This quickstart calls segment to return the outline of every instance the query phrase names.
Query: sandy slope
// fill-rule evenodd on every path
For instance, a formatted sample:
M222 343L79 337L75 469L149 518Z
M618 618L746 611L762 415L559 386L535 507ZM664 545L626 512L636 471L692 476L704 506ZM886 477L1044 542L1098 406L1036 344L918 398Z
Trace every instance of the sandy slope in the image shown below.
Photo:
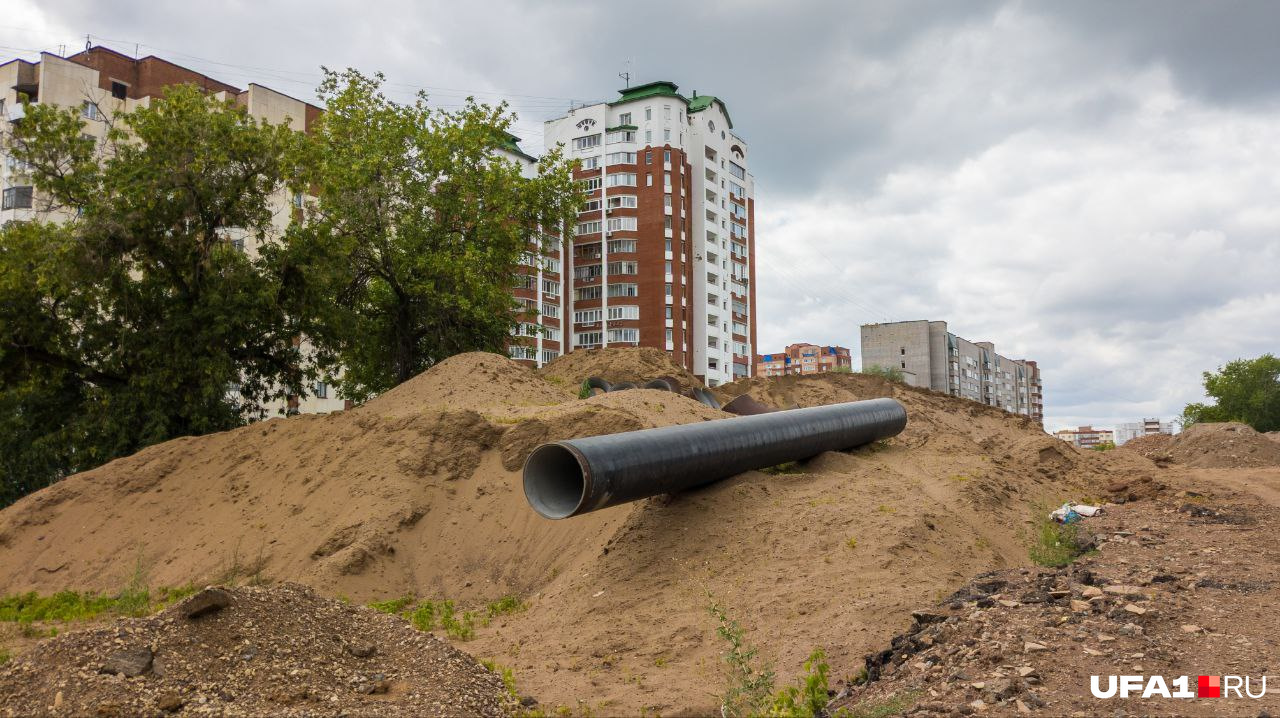
M1137 454L1078 452L1029 422L994 409L858 375L752 380L718 391L747 392L777 406L808 405L894 395L908 408L910 425L887 447L821 455L791 474L750 473L686 495L654 499L556 523L540 518L525 505L517 472L525 454L542 440L720 418L726 415L670 393L642 389L576 400L577 370L621 375L635 365L661 370L624 353L597 355L576 370L566 362L546 378L495 355L460 355L359 409L336 415L275 420L216 435L169 442L61 482L0 512L0 591L120 588L139 566L153 586L222 578L233 569L306 584L361 601L404 594L482 602L515 592L530 601L528 611L499 620L464 648L514 668L522 690L552 705L586 702L606 713L713 711L720 690L719 640L706 607L711 597L729 605L752 641L786 678L815 646L826 648L834 665L851 665L902 627L911 609L926 605L981 570L1025 563L1024 524L1041 509L1068 499L1099 495L1110 480L1152 475L1155 465Z

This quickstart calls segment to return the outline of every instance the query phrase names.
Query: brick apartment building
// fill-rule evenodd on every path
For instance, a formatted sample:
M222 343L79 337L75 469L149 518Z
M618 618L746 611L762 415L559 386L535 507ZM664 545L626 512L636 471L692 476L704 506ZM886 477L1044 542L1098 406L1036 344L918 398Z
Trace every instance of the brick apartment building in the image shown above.
M852 366L850 349L839 346L822 346L805 343L790 344L782 352L756 355L756 376L776 376L819 373L842 369L851 370Z
M558 302L558 318L542 313L543 326L562 330L559 346L565 351L611 346L657 347L712 386L752 374L756 329L753 177L749 172L747 143L736 133L725 104L713 95L681 95L676 84L663 81L622 89L615 100L572 109L566 116L548 121L543 132L547 149L563 144L569 157L581 162L576 175L589 193L575 227L567 228L561 281L533 283L539 295L529 297L540 305ZM549 257L548 265L560 269L559 257ZM539 365L552 355L537 355Z
M1009 358L998 354L992 342L972 342L949 332L945 321L914 320L910 321L861 325L861 356L863 369L875 366L900 369L911 384L969 399L1028 416L1043 424L1043 394L1039 368L1035 361Z
M1115 436L1112 430L1092 427L1091 425L1086 425L1076 428L1067 428L1055 432L1054 436L1079 448L1090 449L1095 448L1102 444L1107 443L1115 444Z

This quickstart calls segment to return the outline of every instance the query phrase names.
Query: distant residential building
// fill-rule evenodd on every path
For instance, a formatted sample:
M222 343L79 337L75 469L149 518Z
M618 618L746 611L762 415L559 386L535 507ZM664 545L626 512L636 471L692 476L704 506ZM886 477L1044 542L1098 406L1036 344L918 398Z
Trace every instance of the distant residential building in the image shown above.
M1118 424L1115 430L1115 444L1118 446L1138 437L1153 434L1166 434L1173 435L1173 422L1163 422L1156 418L1145 418L1140 422L1131 422Z
M850 349L838 346L822 346L805 343L789 344L783 352L756 355L756 376L779 376L795 374L810 374L827 372L840 368L851 370L852 366Z
M1115 436L1113 431L1109 429L1094 428L1088 424L1074 429L1070 428L1060 430L1055 433L1055 437L1068 442L1079 448L1092 449L1104 443L1115 443Z
M901 370L910 384L995 406L1010 412L1024 415L1043 423L1043 394L1040 373L1035 360L1013 359L998 354L992 342L972 342L949 332L945 321L916 320L899 322L861 325L861 356L863 370L875 366Z

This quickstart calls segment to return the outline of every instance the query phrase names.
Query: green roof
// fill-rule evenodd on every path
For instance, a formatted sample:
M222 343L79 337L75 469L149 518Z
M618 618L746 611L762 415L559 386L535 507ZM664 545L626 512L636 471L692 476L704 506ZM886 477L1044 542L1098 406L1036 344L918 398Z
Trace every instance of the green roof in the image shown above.
M676 98L687 104L689 100L678 93L678 86L674 83L667 81L657 81L618 90L622 97L608 104L613 105L651 97L663 96Z
M639 128L635 125L625 124L606 128L606 132L610 132L624 130L638 130Z
M537 159L523 151L519 146L520 138L510 133L503 133L499 140L501 147L506 150L531 162L536 162Z
M723 101L714 96L708 95L697 95L689 100L688 112L691 114L705 110L714 103L718 103L729 124L729 128L732 129L733 124L726 106Z

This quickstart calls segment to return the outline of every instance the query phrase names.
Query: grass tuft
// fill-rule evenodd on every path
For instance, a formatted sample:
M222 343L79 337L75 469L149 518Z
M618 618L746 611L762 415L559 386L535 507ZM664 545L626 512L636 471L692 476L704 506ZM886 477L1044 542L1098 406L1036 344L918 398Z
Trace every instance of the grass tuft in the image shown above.
M1046 517L1037 519L1033 530L1032 543L1029 549L1029 555L1032 561L1041 566L1058 568L1068 565L1080 556L1088 552L1081 547L1078 524L1060 524Z

